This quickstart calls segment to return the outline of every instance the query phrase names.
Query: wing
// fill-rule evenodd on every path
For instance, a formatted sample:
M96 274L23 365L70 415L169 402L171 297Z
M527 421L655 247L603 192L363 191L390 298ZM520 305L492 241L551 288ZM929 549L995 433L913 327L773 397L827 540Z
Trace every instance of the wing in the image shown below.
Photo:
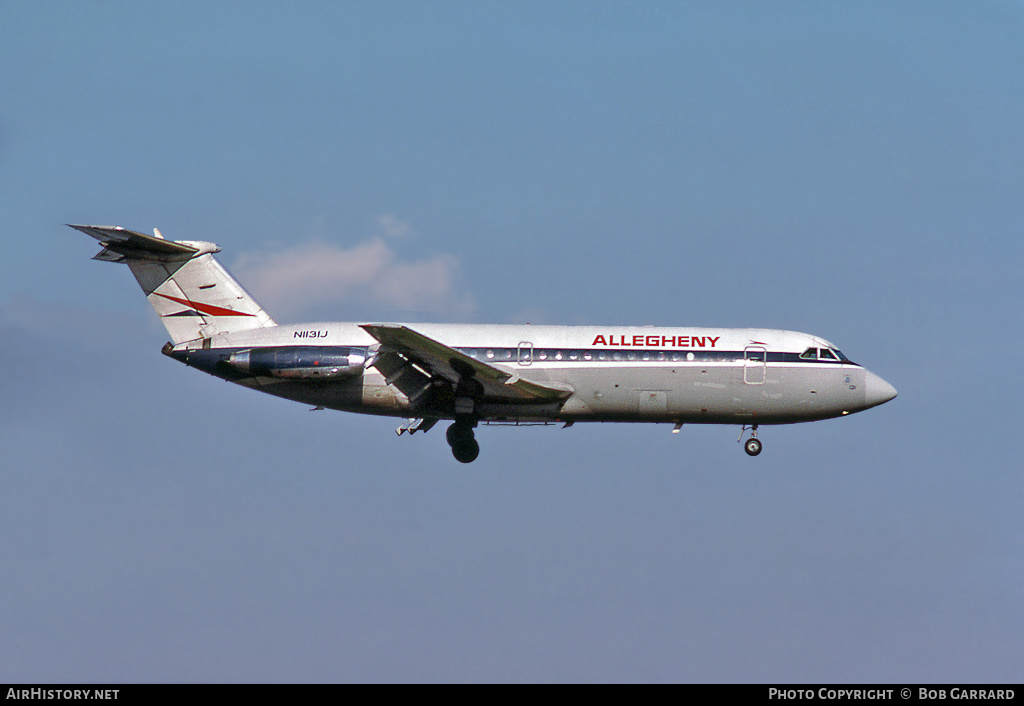
M484 398L520 402L552 402L567 399L573 392L573 387L563 383L546 382L542 383L529 380L510 370L485 363L419 333L405 326L386 324L368 324L361 327L382 344L373 364L387 376L392 377L384 368L395 369L393 362L387 360L389 356L397 355L432 375L446 379L456 387L475 381L481 384Z

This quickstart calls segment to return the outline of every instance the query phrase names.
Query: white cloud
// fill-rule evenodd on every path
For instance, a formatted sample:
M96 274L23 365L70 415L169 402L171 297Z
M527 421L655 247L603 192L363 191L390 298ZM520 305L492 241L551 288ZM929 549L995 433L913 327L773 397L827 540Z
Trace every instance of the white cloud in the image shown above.
M294 315L330 307L351 313L354 306L369 311L392 309L426 313L450 319L469 316L475 309L473 298L459 288L459 262L453 255L438 255L424 260L407 260L379 235L347 249L323 242L312 242L274 253L243 254L233 268L234 273L273 316ZM408 233L410 229L395 218L390 226ZM387 232L385 224L377 223Z
M395 239L406 239L417 235L413 228L393 215L385 214L376 217L374 220L380 232L387 237Z

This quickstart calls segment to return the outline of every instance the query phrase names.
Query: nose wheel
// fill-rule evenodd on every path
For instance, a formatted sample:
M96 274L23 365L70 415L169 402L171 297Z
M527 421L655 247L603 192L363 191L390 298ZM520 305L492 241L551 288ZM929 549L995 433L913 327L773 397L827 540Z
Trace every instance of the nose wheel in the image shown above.
M474 421L458 420L446 430L446 438L451 448L454 458L461 463L470 463L478 457L480 450L479 443L475 440L474 427Z
M762 452L762 444L757 437L757 424L753 424L751 427L751 437L744 444L744 450L751 457L756 456ZM740 437L738 441L742 439L743 434L747 428L745 424L741 431Z

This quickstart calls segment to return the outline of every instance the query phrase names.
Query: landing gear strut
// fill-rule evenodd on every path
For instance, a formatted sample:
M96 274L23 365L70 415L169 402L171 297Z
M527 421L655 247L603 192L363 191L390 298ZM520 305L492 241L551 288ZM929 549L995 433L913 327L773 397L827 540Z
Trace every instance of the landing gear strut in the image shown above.
M474 431L475 421L471 419L458 419L446 430L446 438L452 450L454 458L461 463L470 463L478 457L480 450L479 444L475 439Z
M757 438L757 424L753 424L751 427L751 437L745 442L744 447L745 452L750 456L756 456L762 452L762 443ZM744 425L741 431L740 438L742 440L743 433L746 429L746 425Z

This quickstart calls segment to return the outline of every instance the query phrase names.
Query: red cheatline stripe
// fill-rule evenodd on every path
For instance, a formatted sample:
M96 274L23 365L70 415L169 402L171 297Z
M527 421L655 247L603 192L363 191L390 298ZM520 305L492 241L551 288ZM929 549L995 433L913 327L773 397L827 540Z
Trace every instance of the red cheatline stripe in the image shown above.
M153 293L164 298L190 307L202 313L217 316L255 316L255 315L236 311L229 309L206 304L202 304L185 299L170 296L156 292Z

